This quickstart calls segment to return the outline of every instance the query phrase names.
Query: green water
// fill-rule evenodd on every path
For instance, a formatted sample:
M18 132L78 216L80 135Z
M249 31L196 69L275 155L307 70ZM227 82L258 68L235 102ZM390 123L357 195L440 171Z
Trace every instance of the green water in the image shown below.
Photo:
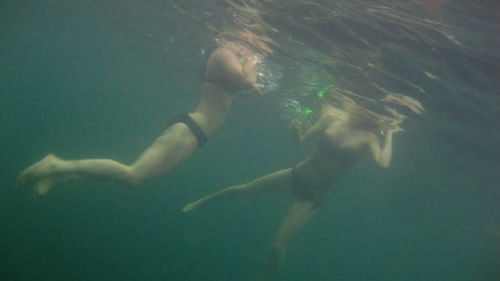
M274 103L262 96L235 104L221 130L190 160L171 173L134 191L111 183L77 183L53 192L41 201L33 201L30 190L13 190L19 171L51 151L67 159L104 157L130 163L160 134L171 115L194 109L201 88L197 73L205 61L199 52L207 40L202 28L170 10L171 1L50 1L38 1L1 1L0 6L0 148L1 161L0 216L0 280L261 280L272 238L292 199L285 194L217 204L203 212L187 215L179 211L184 204L228 185L240 183L299 162L309 151L297 151L290 140L286 122L280 119ZM499 222L498 157L475 148L469 143L433 133L414 120L408 120L405 132L395 135L392 168L383 172L366 161L340 180L316 216L290 245L280 280L382 280L491 281L500 275L498 263ZM439 116L447 115L435 107L425 115L427 121L440 123ZM468 120L479 127L489 125L477 120ZM477 105L465 103L457 106L465 108ZM485 127L494 135L498 128Z

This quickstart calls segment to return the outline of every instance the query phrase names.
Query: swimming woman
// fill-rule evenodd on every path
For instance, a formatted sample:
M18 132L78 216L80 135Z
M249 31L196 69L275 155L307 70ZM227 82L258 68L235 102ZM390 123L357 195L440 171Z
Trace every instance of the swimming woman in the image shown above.
M33 185L35 198L39 198L45 195L55 187L74 181L93 180L104 180L113 181L131 187L137 187L143 183L164 175L187 159L215 133L223 122L234 99L237 92L252 89L260 93L260 90L256 83L256 76L255 65L261 57L243 44L232 42L225 42L210 54L202 75L203 82L200 101L192 113L176 115L169 121L165 130L142 154L133 164L128 165L109 159L63 160L52 153L21 172L16 183L17 188Z
M284 259L285 251L289 242L311 217L322 203L332 186L333 181L345 171L353 166L361 155L367 152L379 167L388 168L391 161L393 132L400 130L397 121L383 131L383 136L381 141L379 125L368 117L362 114L361 108L348 97L339 96L330 100L338 105L333 107L329 102L323 102L321 106L320 119L301 136L298 133L299 127L297 122L292 122L292 130L296 140L300 145L317 138L318 142L315 152L309 157L292 167L272 173L243 184L231 186L186 205L183 209L184 212L192 211L212 202L229 199L236 199L244 197L269 193L288 192L292 194L293 200L291 207L282 223L278 229L272 244L273 252L268 280L274 280Z

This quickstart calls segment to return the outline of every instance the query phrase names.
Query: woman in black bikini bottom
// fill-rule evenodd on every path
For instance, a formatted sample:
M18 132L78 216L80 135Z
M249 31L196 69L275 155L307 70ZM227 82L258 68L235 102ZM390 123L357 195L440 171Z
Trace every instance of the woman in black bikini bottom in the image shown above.
M272 244L273 252L270 264L270 269L267 280L274 280L283 261L286 247L288 243L313 215L323 201L331 187L334 180L347 169L353 166L363 151L368 151L375 163L380 167L387 168L390 162L392 153L392 134L398 129L384 129L384 136L381 144L380 136L368 129L358 126L364 122L353 122L352 118L338 118L338 114L333 113L339 110L324 102L321 109L321 118L302 136L296 135L296 140L300 143L307 142L311 139L319 136L319 142L316 150L313 155L302 161L292 168L284 169L256 179L244 184L231 186L186 205L183 209L184 212L189 212L216 201L241 198L268 193L289 192L293 195L293 202L284 220L278 229ZM294 132L298 131L298 127L294 125Z
M73 181L94 180L108 180L117 182L127 186L136 187L147 181L154 179L165 174L187 159L216 132L222 123L234 99L234 95L223 81L231 81L231 86L240 89L257 89L255 67L255 55L249 52L247 47L233 43L228 47L222 46L211 53L206 66L205 77L209 78L203 84L200 101L194 112L187 114L177 115L169 121L167 129L142 154L132 165L126 165L111 159L99 159L65 160L51 154L21 172L16 185L17 188L33 185L35 198L40 198L56 187ZM247 49L246 56L241 56L246 53L236 48ZM238 50L239 58L234 52Z

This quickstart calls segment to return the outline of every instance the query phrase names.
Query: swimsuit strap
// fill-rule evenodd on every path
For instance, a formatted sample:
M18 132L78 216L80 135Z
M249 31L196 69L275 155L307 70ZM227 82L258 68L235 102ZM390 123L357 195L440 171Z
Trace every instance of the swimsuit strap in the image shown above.
M196 138L198 142L198 146L201 146L205 144L208 140L208 138L206 134L201 128L189 115L184 113L185 114L180 114L176 115L170 119L167 123L167 127L168 127L176 123L182 123L186 124L189 129L190 129L192 133Z

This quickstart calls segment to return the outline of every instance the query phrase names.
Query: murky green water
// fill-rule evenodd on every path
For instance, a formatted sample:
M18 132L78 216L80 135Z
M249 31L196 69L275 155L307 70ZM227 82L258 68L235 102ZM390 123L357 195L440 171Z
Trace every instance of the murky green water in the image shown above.
M2 169L0 195L0 280L260 280L273 235L290 202L289 195L279 195L218 204L200 213L185 215L179 211L185 203L228 185L241 183L270 172L290 166L303 158L309 151L297 151L290 140L286 122L280 119L276 103L272 98L259 97L235 104L220 132L190 160L170 174L135 190L129 190L112 183L78 183L55 191L39 202L32 201L31 190L13 190L19 171L51 151L65 158L107 157L130 163L159 135L171 115L193 109L198 99L200 84L198 73L204 60L199 51L209 42L203 26L173 11L175 1L42 1L3 1L0 6L0 165ZM383 172L366 161L339 181L318 214L291 244L280 280L383 280L490 281L499 276L498 261L499 224L498 149L492 145L498 140L498 98L493 97L496 83L489 69L463 62L470 73L460 73L445 58L431 59L422 64L440 74L442 84L414 80L429 93L420 100L428 110L422 116L409 118L404 125L406 131L395 136L392 168ZM482 57L465 48L471 55L463 59ZM201 9L195 4L184 4L185 8ZM484 48L494 48L486 40ZM206 4L216 11L223 8Z

